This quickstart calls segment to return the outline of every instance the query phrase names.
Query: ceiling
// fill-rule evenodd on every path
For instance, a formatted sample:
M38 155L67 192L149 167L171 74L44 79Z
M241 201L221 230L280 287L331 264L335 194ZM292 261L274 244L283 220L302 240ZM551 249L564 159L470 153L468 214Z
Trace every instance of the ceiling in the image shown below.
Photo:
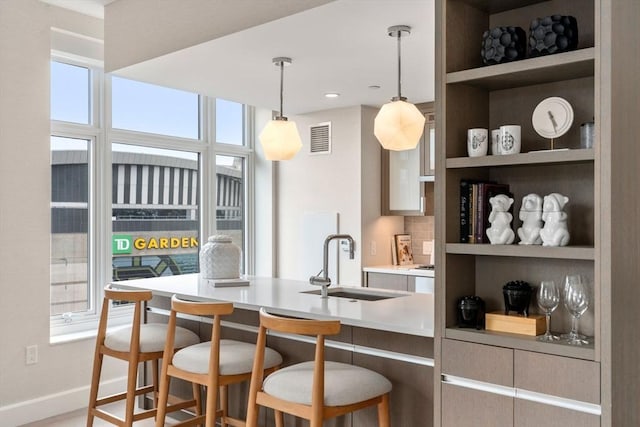
M291 57L294 63L284 69L284 114L300 114L327 109L358 105L380 106L397 94L397 39L387 36L387 27L395 25L408 25L412 28L410 36L402 38L402 95L414 103L434 100L434 0L337 0L321 6L115 71L117 75L275 110L279 110L279 68L273 65L272 58L282 56ZM70 7L74 4L95 2L100 6L110 0L46 0L50 2L64 2ZM323 95L329 92L337 92L341 96L329 99Z

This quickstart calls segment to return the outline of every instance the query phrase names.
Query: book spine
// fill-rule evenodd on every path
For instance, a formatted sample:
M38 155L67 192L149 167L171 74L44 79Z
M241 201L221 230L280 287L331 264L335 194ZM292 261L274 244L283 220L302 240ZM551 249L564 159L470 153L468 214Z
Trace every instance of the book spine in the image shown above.
M488 184L484 182L480 182L478 185L476 205L476 213L474 219L474 239L475 243L486 243L487 239L486 240L484 236L485 230L485 211L486 189ZM486 216L488 217L488 213Z
M478 183L472 183L471 186L470 199L469 204L470 202L470 222L469 239L469 243L476 243L475 238L475 234L476 224L475 220L477 207L477 199L478 195L477 193L478 187Z
M391 238L392 258L392 265L398 265L398 261L397 250L396 240L395 236L392 236Z
M469 203L470 191L470 182L466 180L461 180L460 183L460 243L469 243L470 225L469 221L470 209Z

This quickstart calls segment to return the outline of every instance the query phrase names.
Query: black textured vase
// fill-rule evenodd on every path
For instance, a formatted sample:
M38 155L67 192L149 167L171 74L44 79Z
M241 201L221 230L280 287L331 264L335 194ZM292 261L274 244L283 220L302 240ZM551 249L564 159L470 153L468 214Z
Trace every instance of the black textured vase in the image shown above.
M534 19L530 25L529 42L530 56L533 57L569 51L577 48L578 44L578 33L577 20L572 16L553 15L542 18Z
M482 47L481 52L483 63L486 65L492 65L522 59L526 56L526 33L521 27L498 27L488 30L483 33Z
M526 281L515 280L517 281L511 281L503 286L503 294L505 305L505 314L509 314L510 311L514 311L527 317L531 295L532 295L532 287Z

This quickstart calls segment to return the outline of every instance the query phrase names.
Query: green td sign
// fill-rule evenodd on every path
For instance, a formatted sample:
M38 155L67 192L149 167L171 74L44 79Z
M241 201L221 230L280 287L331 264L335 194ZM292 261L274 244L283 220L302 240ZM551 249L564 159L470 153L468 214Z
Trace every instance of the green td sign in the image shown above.
M132 239L130 235L112 235L112 254L128 254L132 253Z

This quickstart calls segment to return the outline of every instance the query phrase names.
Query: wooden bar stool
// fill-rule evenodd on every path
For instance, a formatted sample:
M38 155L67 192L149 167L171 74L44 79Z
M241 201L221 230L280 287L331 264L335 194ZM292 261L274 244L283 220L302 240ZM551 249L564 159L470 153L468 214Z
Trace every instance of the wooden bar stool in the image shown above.
M365 368L337 362L325 361L324 352L324 336L339 334L341 322L332 320L310 320L285 318L269 314L261 307L260 312L260 327L257 342L257 350L249 395L247 427L257 427L258 405L275 409L276 427L283 427L283 412L309 420L311 427L321 427L324 420L348 413L370 406L377 405L379 427L389 427L389 393L392 388L391 382L383 376ZM286 333L316 336L315 360L296 364L278 370L264 378L263 372L260 368L268 330Z
M171 377L192 382L194 397L198 403L195 417L172 426L203 424L207 427L214 427L216 419L220 418L222 427L228 424L234 426L245 426L245 421L230 417L228 413L228 385L249 381L252 373L252 367L262 372L270 373L276 370L282 362L282 356L272 349L263 347L261 351L262 356L260 368L254 367L254 358L257 345L233 340L221 339L221 316L233 313L233 304L224 302L195 302L182 300L173 295L171 303L171 311L162 368L156 427L164 427L166 412L171 412L171 408L166 407ZM175 351L174 346L174 331L178 313L200 316L213 316L211 340ZM203 415L200 399L200 386L205 386L207 391L205 412ZM220 398L220 409L217 411L218 391Z
M104 297L97 335L87 420L87 427L93 426L94 417L100 418L112 424L123 427L130 427L135 421L156 416L156 408L134 413L136 396L152 393L157 407L158 381L158 361L163 354L167 332L167 325L155 323L142 324L144 303L152 298L152 291L137 291L115 290L107 286L104 291ZM127 391L98 399L99 385L104 355L128 362ZM107 332L109 309L113 301L134 302L133 319L131 325ZM174 345L179 348L198 343L200 338L195 333L184 328L176 328ZM147 361L153 361L153 384L137 386L138 364ZM124 419L98 407L121 400L126 400ZM176 403L176 409L194 406L195 401Z

